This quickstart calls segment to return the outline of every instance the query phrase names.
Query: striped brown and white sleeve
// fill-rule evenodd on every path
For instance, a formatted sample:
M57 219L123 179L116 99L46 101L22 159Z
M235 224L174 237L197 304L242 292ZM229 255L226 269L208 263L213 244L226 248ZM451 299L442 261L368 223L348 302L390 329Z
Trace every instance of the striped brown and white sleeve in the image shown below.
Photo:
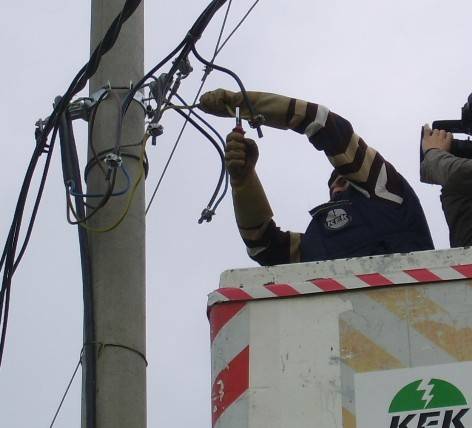
M282 231L275 223L273 219L271 219L262 225L251 228L243 228L239 225L239 231L242 238L246 245L247 252L251 259L263 266L267 266L300 262L300 244L302 234L289 231Z
M345 177L354 186L366 196L380 198L400 204L403 202L403 179L391 164L387 161L374 149L366 144L364 140L355 133L349 121L334 113L322 105L295 99L291 99L289 106L287 120L290 128L301 134L305 134L316 149L324 151L329 160L337 172Z

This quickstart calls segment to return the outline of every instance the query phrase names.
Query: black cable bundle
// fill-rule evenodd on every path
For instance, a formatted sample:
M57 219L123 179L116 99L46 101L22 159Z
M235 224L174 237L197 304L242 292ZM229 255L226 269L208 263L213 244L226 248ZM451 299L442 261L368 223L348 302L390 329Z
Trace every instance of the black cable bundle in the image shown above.
M125 22L130 18L141 3L141 0L126 0L122 10L113 21L102 40L91 55L89 60L79 71L62 97L57 97L51 116L43 123L39 123L36 130L36 144L23 181L9 232L0 261L0 270L3 269L3 279L0 291L0 323L1 327L0 346L0 366L1 366L5 344L8 318L12 278L26 250L33 228L44 188L57 135L60 131L64 179L66 185L73 182L76 209L79 218L85 218L85 211L81 186L80 172L73 135L72 124L67 110L73 96L83 89L89 80L96 72L103 56L113 47ZM86 427L92 428L96 427L96 390L95 323L90 263L86 230L79 226L79 237L82 265L84 309L84 346L85 384L87 400L86 405ZM177 55L169 72L163 88L164 93L169 92L174 76L192 51L200 61L210 64L199 56L195 49L195 43L201 36L215 14L228 0L213 0L198 18L180 44L136 84L128 93L121 107L121 114L123 118L136 93L155 72L172 58ZM24 212L30 186L40 158L45 153L47 154L44 165L40 183L23 243L17 255L17 249ZM218 181L217 187L209 203L209 207L213 204L213 210L219 204L227 190L227 176L222 168ZM189 116L184 115L190 123L205 135L217 149L223 163L223 154L215 140ZM226 179L223 195L214 203L224 178ZM246 99L245 90L237 76L230 72L237 80ZM216 133L202 118L192 113ZM228 72L219 66L213 68ZM116 144L115 150L120 150L120 144ZM252 107L248 100L248 105L252 113ZM218 136L223 146L224 141ZM48 140L51 133L50 144Z
M210 61L205 60L196 50L195 43L201 35L216 11L223 5L226 1L213 1L199 18L175 52L182 49L178 57L174 60L172 69L167 73L161 75L159 79L159 97L152 91L158 107L162 104L157 98L162 98L168 91L174 75L178 70L181 64L188 60L188 55L191 51L197 59L206 66L206 70L200 87L192 105L196 102L208 74L214 69L230 75L235 80L239 87L250 112L251 118L249 124L257 129L259 139L263 136L260 126L263 122L263 117L257 115L241 80L233 71L214 64L214 60L223 47L241 25L260 0L255 1L248 11L220 46L224 28L232 1L230 0L228 6L213 57ZM220 153L219 147L211 136L191 119L192 114L209 128L222 142L223 148L225 144L218 132L192 110L175 91L179 80L177 79L167 100L167 108L174 108L178 113L186 118L161 175L156 186L146 209L147 214L163 179L187 123L190 123L206 137ZM209 203L202 213L197 223L210 222L216 209L226 194L228 186L228 177L225 169L223 157L221 171L218 183ZM174 95L183 103L185 107L190 109L190 114L186 115L177 108L171 104L171 99ZM162 61L148 73L139 83L141 87L148 78L158 79L152 75L163 63ZM123 106L122 115L124 115L138 86L137 84L135 91L130 93ZM225 180L225 185L220 197L216 200L217 195L221 188L223 176ZM160 118L162 111L156 111L157 117L156 124ZM162 77L166 82L162 82Z
M86 230L78 225L79 245L80 250L82 274L84 309L84 337L83 354L85 370L85 374L84 378L85 382L84 388L86 392L85 414L86 420L86 426L95 427L96 403L96 369L95 346L96 339L95 332L95 316L94 312L91 261L89 251L88 235ZM59 131L61 151L63 175L64 182L66 186L73 182L78 193L82 193L81 177L75 141L73 132L72 121L68 112L66 111L59 117ZM81 196L75 197L76 211L81 218L85 218L85 205ZM59 98L56 102L60 102Z
M44 188L58 130L59 119L66 110L69 103L73 96L85 87L88 80L96 71L104 54L110 50L116 41L123 24L134 12L142 0L127 0L122 10L118 15L93 53L88 63L80 70L59 102L55 105L52 113L42 129L41 124L36 131L36 145L27 169L19 195L10 229L0 261L0 269L3 269L3 275L2 286L0 290L0 318L1 326L0 349L0 367L2 362L7 330L12 278L26 250L32 231ZM43 153L47 153L40 184L23 244L17 257L16 252L28 193L39 159ZM84 307L88 308L84 314L84 337L94 336L93 303L89 281L84 281ZM93 383L93 389L89 387L89 403L87 403L87 427L95 428L95 368L86 366L86 375L90 379L85 381L90 387ZM47 145L48 137L52 130L51 144Z

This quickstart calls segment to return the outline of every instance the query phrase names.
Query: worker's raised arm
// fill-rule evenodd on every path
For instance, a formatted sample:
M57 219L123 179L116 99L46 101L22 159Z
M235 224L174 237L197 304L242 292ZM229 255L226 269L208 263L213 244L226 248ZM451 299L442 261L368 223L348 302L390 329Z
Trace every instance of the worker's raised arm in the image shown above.
M300 234L289 232L283 232L274 224L272 211L262 186L255 170L255 166L258 158L258 148L254 141L246 138L238 132L232 132L227 137L227 142L225 150L225 163L230 177L235 215L240 234L246 245L249 256L262 265L269 265L282 264L300 261Z
M391 164L384 159L376 150L368 146L354 131L350 122L321 105L279 95L261 92L254 92L248 91L248 96L252 102L256 112L264 116L266 125L282 129L291 129L298 133L306 135L311 143L319 150L323 150L337 173L342 175L368 197L377 197L401 204L403 200L403 179ZM242 118L250 119L249 111L246 106L242 94L220 89L203 95L200 101L200 108L209 113L229 117L233 115L235 107L240 107Z

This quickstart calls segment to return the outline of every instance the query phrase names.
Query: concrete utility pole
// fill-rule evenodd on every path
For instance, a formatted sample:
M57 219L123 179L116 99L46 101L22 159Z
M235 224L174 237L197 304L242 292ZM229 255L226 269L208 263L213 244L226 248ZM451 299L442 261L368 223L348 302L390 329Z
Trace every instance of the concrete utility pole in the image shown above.
M146 392L145 253L144 177L137 190L126 218L116 229L105 233L89 232L95 310L97 351L97 384L96 419L98 428L146 428ZM110 82L113 88L126 87L142 78L144 69L144 11L142 3L134 14L124 25L115 46L102 59L100 67L90 82L90 94ZM116 98L110 94L99 107L93 133L93 143L97 153L111 149L116 141L119 110ZM115 224L126 209L127 202L134 184L142 168L139 161L131 157L123 157L123 162L131 178L130 190L122 196L114 197L87 223L90 227L105 228ZM91 52L96 47L111 23L123 7L125 0L91 0ZM144 136L144 117L142 109L133 102L124 121L122 144L138 143ZM87 193L103 194L105 190L105 179L102 171L95 165L90 172L87 182ZM122 189L127 185L122 172L118 171L115 191ZM125 150L139 157L142 147L136 146ZM114 93L122 100L126 90L115 89ZM81 425L85 428L85 421L83 416ZM90 198L89 204L98 202ZM89 150L89 159L93 156ZM82 406L84 414L84 397Z

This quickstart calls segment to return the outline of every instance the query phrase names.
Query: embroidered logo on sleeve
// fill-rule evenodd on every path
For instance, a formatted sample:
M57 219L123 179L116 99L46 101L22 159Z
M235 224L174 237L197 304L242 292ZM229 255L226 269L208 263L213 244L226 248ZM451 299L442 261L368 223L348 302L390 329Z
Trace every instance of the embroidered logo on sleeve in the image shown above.
M339 230L347 226L351 222L351 218L344 209L340 208L334 208L336 209L329 210L326 216L325 223L325 227L330 230Z

